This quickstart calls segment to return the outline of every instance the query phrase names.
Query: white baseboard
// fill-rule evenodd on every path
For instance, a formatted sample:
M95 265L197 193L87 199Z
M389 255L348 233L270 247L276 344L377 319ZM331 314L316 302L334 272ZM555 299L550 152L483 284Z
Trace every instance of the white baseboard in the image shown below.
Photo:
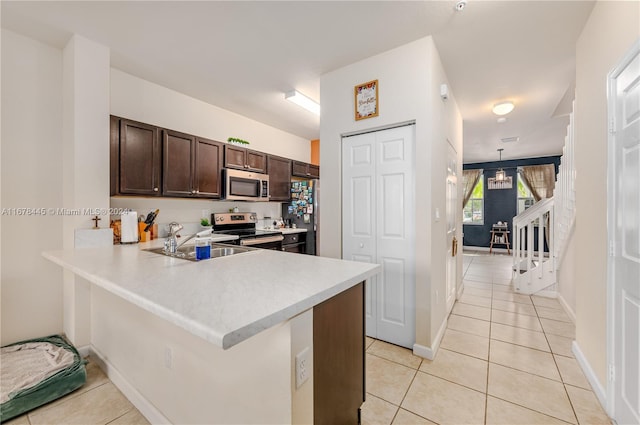
M123 394L140 412L151 424L170 424L171 422L150 402L132 386L126 378L107 360L104 357L92 344L88 349L89 354L96 363L113 383Z
M446 331L448 321L446 318L441 325L440 329L439 329L433 344L433 347L428 347L418 344L413 344L413 353L418 356L425 358L429 360L434 360L438 350L445 331Z
M589 363L580 349L575 339L572 343L572 351L577 361L594 392L604 411L607 412L607 397L606 392L599 381Z
M557 299L563 308L564 310L572 321L575 326L576 320L576 316L574 311L573 310L561 294L558 294Z
M489 252L491 248L492 252L502 253L507 254L508 252L506 248L492 248L487 247L467 246L463 246L463 252L464 254L464 250L473 251L478 251Z

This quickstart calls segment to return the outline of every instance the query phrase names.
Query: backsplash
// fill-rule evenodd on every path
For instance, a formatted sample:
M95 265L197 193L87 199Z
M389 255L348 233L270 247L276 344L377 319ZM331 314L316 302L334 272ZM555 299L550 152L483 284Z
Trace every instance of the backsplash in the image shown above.
M189 199L153 198L129 197L110 197L110 208L127 208L138 212L138 216L146 217L149 212L156 209L160 210L156 223L158 223L159 237L167 237L167 224L173 221L178 222L184 226L184 231L188 233L194 232L200 229L200 219L204 217L209 219L212 213L228 212L232 208L237 207L242 212L256 212L260 223L264 217L278 218L281 214L281 203L275 202L235 202ZM110 219L120 219L114 216Z

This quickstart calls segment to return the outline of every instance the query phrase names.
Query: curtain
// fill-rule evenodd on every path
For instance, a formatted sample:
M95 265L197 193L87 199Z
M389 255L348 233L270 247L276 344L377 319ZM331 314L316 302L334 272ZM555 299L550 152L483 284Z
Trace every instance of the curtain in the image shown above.
M483 169L473 169L469 170L463 170L463 202L462 206L465 207L470 198L474 188L478 182L482 173Z
M547 164L545 165L541 165L525 166L521 167L521 174L525 182L531 191L536 202L543 199L552 197L555 186L555 168L553 164Z

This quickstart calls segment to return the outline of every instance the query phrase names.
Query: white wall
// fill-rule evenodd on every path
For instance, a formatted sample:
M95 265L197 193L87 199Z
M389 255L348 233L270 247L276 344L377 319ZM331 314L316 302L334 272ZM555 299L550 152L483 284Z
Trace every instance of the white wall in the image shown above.
M1 49L2 61L2 81L1 85L2 121L1 145L2 177L1 198L2 208L53 208L62 206L62 52L3 28ZM1 278L1 345L24 339L57 333L62 330L62 269L42 258L40 254L43 250L57 249L62 246L62 217L49 214L45 216L35 215L12 216L3 214L1 220L2 265Z
M306 162L310 162L310 141L266 125L131 75L112 67L111 72L111 114L162 127L215 140L226 142L228 137L234 137L250 141L250 148L264 152ZM197 222L201 217L208 216L214 212L224 212L236 205L242 211L256 211L259 217L281 217L280 203L261 203L227 202L204 200L163 199L136 197L111 197L111 208L130 208L146 215L149 211L160 208L158 223L162 224L174 221L183 222Z
M416 191L416 240L416 343L431 348L434 342L433 328L437 329L445 319L443 305L444 301L446 240L445 221L435 222L434 213L437 207L443 217L446 210L445 197L447 136L458 149L460 171L462 147L462 122L452 93L447 103L443 103L439 95L440 84L447 82L432 37L427 37L326 74L321 79L321 93L322 105L320 147L322 186L319 199L322 205L320 221L320 255L341 258L342 211L341 198L341 134L382 127L412 120L416 122ZM378 78L380 116L355 122L353 86ZM436 289L440 295L440 301L432 300Z
M577 42L576 59L576 129L575 157L576 171L576 220L574 253L576 261L574 278L576 283L576 342L604 388L607 382L606 334L607 313L607 223L606 219L607 211L607 75L640 36L640 2L615 2L601 1L596 4Z
M448 143L457 151L457 167L458 211L456 215L458 222L456 237L462 246L462 174L463 130L462 119L455 100L455 96L449 87L450 94L449 99L444 103L440 97L440 87L442 83L447 83L447 77L435 45L429 51L430 70L428 84L429 95L428 100L430 105L427 126L432 130L429 134L429 143L431 147L431 151L429 155L432 180L431 193L432 204L431 209L431 222L432 228L429 251L431 258L431 309L430 344L425 346L433 348L443 335L437 333L444 331L443 325L449 313L446 309L445 295L446 291L446 266L448 245L446 235L447 228L446 215L446 188ZM462 250L460 246L456 270L457 286L462 285ZM440 220L435 218L435 209L439 210ZM417 208L418 215L421 209Z
M558 292L558 299L561 303L575 324L576 316L576 291L575 270L576 266L575 257L575 238L573 230L569 235L566 241L566 249L559 268L557 272Z
M63 50L63 141L62 145L63 159L63 207L73 209L91 209L106 210L109 205L109 191L110 171L108 159L109 153L109 84L110 52L108 48L78 35L73 35ZM89 307L89 283L69 272L64 272L64 298L63 330L72 343L79 347L90 343ZM66 250L75 248L75 229L91 229L95 223L91 220L93 214L63 216L62 245ZM108 228L107 217L102 217L101 227Z

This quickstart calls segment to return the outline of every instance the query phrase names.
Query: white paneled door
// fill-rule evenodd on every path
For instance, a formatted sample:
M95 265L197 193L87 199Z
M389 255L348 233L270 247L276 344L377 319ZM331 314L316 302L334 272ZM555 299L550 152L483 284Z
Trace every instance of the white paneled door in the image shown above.
M346 137L342 139L343 168L342 192L343 196L343 259L377 263L382 265L381 273L367 282L365 306L367 335L412 349L415 339L415 205L414 149L415 125L411 125Z
M609 150L609 233L610 243L609 282L612 288L612 328L613 344L610 344L613 382L613 416L618 424L640 423L640 221L640 42L637 42L632 51L609 77L611 130Z
M449 143L448 150L446 193L447 246L446 289L446 303L447 313L449 313L453 307L456 295L458 242L456 237L457 231L457 225L460 214L458 207L457 176L457 154L454 148Z

